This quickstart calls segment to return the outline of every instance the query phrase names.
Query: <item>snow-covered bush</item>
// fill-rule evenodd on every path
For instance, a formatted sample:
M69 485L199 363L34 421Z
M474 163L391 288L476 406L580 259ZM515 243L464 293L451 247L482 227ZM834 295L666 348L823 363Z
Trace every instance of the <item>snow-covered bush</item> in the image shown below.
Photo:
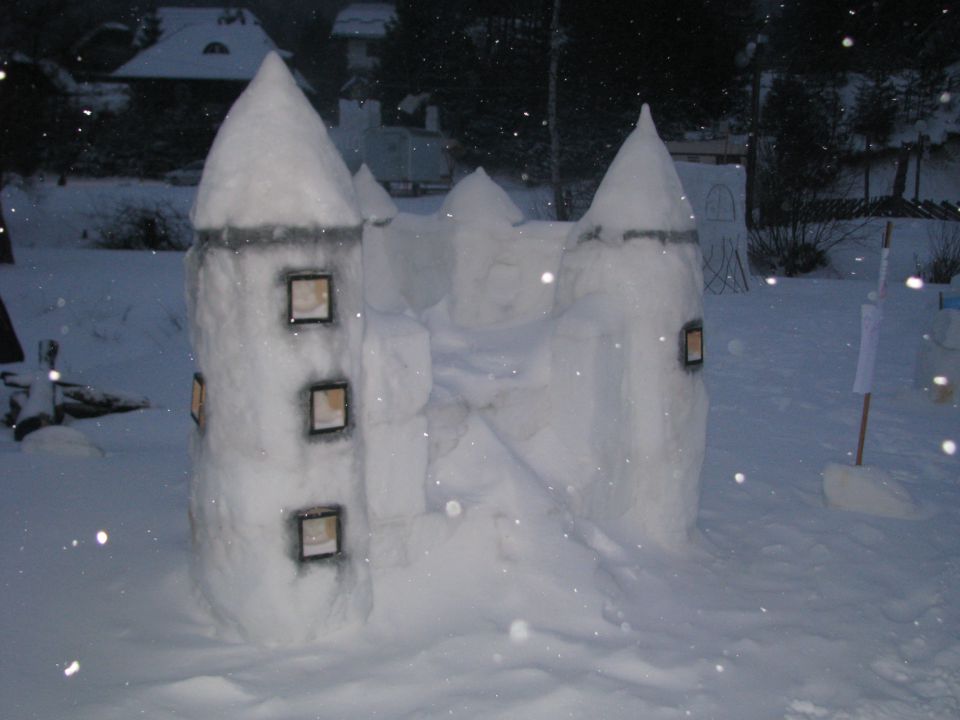
M158 201L152 204L137 204L127 203L116 206L113 210L100 214L97 219L95 246L106 249L117 249L171 251L184 250L189 246L191 238L191 227L186 217L168 201Z
M952 278L960 273L960 223L943 221L928 230L929 248L929 260L921 269L921 275L926 282L938 284L950 284Z

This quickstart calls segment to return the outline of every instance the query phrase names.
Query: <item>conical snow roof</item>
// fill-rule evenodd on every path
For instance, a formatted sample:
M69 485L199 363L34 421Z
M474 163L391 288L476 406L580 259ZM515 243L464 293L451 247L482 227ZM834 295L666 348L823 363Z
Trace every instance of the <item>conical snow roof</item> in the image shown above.
M523 213L500 186L493 181L481 167L458 182L445 199L440 211L441 216L450 218L462 224L495 228L515 225L523 220Z
M589 209L573 229L574 237L593 236L612 242L643 234L683 233L695 230L694 216L667 148L659 137L648 105L644 104L636 127L624 142L599 186Z
M388 193L373 175L364 162L353 178L353 182L357 197L360 210L364 220L377 224L383 224L394 218L398 212L398 208Z
M322 121L300 90L284 62L274 51L265 57L257 74L231 108L218 133L207 158L191 216L195 228L199 230L280 226L307 228L337 228L358 226L361 220L350 174L329 137Z

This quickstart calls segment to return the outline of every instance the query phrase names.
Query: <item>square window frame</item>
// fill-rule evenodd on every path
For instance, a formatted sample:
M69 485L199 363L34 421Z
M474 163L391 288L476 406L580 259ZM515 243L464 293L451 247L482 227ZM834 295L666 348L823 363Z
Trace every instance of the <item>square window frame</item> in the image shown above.
M190 415L201 431L205 430L205 417L206 387L203 375L199 372L195 372L193 376L193 383L191 395Z
M327 505L314 507L303 510L297 511L296 515L297 549L297 558L300 563L307 563L340 558L343 554L343 511L340 505ZM304 555L304 521L323 518L336 517L335 532L336 549L332 552L312 555Z
M334 287L333 274L329 272L311 271L307 272L293 272L286 275L287 296L287 323L290 327L313 324L332 324L335 318ZM299 281L326 280L328 288L328 312L325 318L295 318L293 306L293 283Z
M684 326L681 332L681 357L684 367L690 369L697 369L703 366L705 354L703 324L702 320L696 320L688 323ZM692 336L698 334L700 338L700 350L699 357L695 359L691 359L690 354L690 341Z
M309 398L308 407L308 432L312 436L344 432L350 426L351 418L351 395L348 381L344 380L311 384L308 389ZM342 389L344 393L344 420L343 425L329 428L314 428L314 400L316 392Z

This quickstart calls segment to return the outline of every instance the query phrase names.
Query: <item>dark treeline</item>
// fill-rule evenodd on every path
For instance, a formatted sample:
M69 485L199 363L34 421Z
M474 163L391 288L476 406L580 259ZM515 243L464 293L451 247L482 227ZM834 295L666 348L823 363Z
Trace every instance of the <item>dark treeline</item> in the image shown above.
M776 76L769 106L763 113L764 131L794 132L810 107L829 137L819 144L840 147L844 133L859 133L874 143L882 142L895 123L913 122L928 113L940 90L949 86L946 69L960 58L960 10L945 0L855 0L845 3L804 0L650 0L614 3L561 0L557 113L564 177L587 177L604 167L638 116L642 102L650 104L662 135L672 138L701 127L745 132L749 122L749 94L755 61ZM553 0L399 0L396 22L387 36L371 91L383 101L386 122L417 122L393 110L405 95L427 93L440 110L443 129L462 143L467 161L525 172L536 180L549 176L548 80ZM120 21L133 28L147 19L157 0L78 2L74 0L10 0L0 6L0 52L18 51L36 59L49 58L70 69L75 44L101 22ZM318 91L316 104L329 120L346 78L342 47L330 40L331 21L348 0L249 0L242 4L254 10L278 45L294 52L294 63ZM62 106L29 123L39 138L42 126L49 147L65 147L65 131L79 143L77 129L90 122ZM849 73L858 73L856 107L842 107L837 96ZM8 145L24 156L31 147L20 130ZM758 53L748 51L760 34L767 39ZM16 124L15 114L5 113L4 127ZM902 78L898 88L890 83L894 75ZM197 5L223 6L216 2L193 2Z

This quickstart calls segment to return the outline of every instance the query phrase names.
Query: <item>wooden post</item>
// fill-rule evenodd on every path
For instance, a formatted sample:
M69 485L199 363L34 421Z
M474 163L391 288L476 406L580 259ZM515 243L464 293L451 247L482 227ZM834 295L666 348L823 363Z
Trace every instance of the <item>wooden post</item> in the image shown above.
M862 415L859 434L859 438L856 459L856 466L861 466L862 462L870 404L871 400L871 393L864 394L863 401Z
M871 399L871 392L864 393L862 413L856 457L856 466L861 466L862 463L866 432ZM886 225L883 247L884 252L889 250L892 235L893 223L888 221ZM880 286L878 290L878 305L882 305L886 292L885 285L886 281L885 277L881 276L880 281Z

